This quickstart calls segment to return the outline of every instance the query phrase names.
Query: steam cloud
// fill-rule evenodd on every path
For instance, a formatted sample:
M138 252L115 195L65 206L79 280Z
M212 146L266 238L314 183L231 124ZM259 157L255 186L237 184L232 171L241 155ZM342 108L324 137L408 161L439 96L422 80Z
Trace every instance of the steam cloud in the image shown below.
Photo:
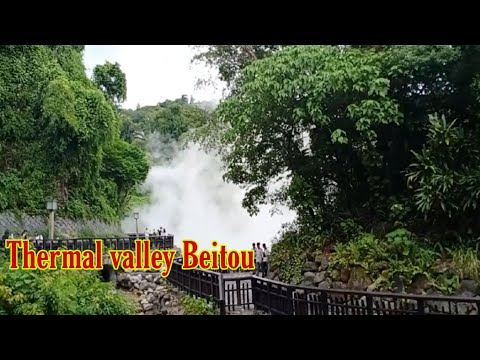
M263 207L257 216L250 217L241 204L245 192L235 185L224 182L222 178L223 173L221 160L213 154L208 154L196 145L190 144L182 148L171 141L156 138L148 144L155 164L150 171L144 185L145 189L151 192L151 203L136 209L139 213L139 232L143 232L147 226L150 231L162 227L175 236L175 245L180 246L182 240L191 239L197 241L201 249L212 249L211 242L215 240L231 249L251 249L251 244L259 242L269 245L284 223L292 221L295 217L294 212L281 208L281 214L271 215L269 206ZM122 225L125 231L135 233L135 224L133 218L127 218Z

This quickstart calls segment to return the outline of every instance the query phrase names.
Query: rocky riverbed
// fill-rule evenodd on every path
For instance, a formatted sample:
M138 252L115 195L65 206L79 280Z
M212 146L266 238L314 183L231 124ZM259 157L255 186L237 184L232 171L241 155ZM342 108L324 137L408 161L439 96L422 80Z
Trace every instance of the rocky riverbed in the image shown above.
M174 288L156 272L155 273L141 272L124 272L117 275L117 286L121 289L125 290L136 297L138 304L139 313L146 315L184 315L185 311L181 303L181 300L184 294L180 291Z

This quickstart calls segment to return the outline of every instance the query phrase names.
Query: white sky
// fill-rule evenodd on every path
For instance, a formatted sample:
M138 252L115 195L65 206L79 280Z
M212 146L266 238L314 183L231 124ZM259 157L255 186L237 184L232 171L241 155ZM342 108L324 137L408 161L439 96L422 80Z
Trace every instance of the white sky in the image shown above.
M103 64L107 61L114 63L118 62L127 79L127 98L122 107L135 109L138 103L142 106L155 105L168 99L173 100L179 98L184 94L191 96L197 101L203 101L220 100L223 86L219 80L217 84L217 89L211 87L199 89L195 89L195 85L199 77L205 77L213 73L205 67L190 64L195 51L187 45L87 45L85 49L84 60L88 76L96 65Z

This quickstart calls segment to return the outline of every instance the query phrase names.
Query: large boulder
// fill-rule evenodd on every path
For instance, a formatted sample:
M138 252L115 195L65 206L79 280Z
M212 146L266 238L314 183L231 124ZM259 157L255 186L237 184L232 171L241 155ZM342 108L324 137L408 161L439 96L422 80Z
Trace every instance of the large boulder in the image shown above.
M303 270L303 271L308 272L313 272L317 271L318 266L312 261L307 261L304 263Z
M408 293L417 294L425 294L427 289L430 287L430 282L428 278L425 274L417 274L412 278L412 283L409 287L407 291Z
M311 272L307 272L303 274L304 278L302 284L305 286L310 286L314 284L315 274L316 273Z
M479 288L476 282L477 281L465 279L461 281L460 284L459 290L461 293L468 292L475 294L479 294Z
M347 284L344 283L340 281L336 281L332 283L332 288L335 289L347 289Z
M140 284L139 285L139 289L140 291L144 291L149 288L149 284L146 280L142 280Z
M372 284L372 281L366 272L362 267L355 267L353 268L352 268L348 282L348 288L355 290L366 290L368 286Z
M317 286L319 289L329 289L330 287L330 282L327 280L325 281L320 282Z
M351 271L350 269L344 268L340 270L340 274L339 278L341 282L348 283L350 277Z
M314 278L313 281L314 284L318 284L322 282L326 279L326 273L325 271L321 271L323 272L316 273Z
M329 264L329 260L327 256L325 255L323 255L319 258L320 262L318 271L324 271L328 269Z

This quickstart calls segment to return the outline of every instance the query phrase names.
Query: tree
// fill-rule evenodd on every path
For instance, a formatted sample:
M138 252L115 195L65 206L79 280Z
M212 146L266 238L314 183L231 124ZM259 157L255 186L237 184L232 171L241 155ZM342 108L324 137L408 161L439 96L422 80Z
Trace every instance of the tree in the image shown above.
M228 87L232 88L241 70L250 64L255 61L269 56L276 51L284 47L281 45L209 45L205 46L196 46L200 52L193 57L192 62L202 62L218 70L221 80L226 82ZM200 82L208 82L205 80L200 80Z
M436 46L397 46L373 47L295 46L277 52L261 61L255 61L244 69L238 79L236 92L220 105L217 115L227 130L223 136L227 169L225 178L248 189L243 204L252 213L258 212L258 205L269 201L286 203L297 211L303 224L320 224L325 229L345 217L351 217L367 227L379 222L390 220L392 205L400 205L409 211L412 225L421 228L426 224L442 232L449 227L460 231L459 224L466 224L463 229L471 232L479 213L476 205L480 194L478 167L479 135L478 131L479 59L478 47ZM289 183L277 193L269 193L271 183L286 177ZM407 183L406 172L410 172L410 188Z
M81 46L50 45L46 46L0 46L0 100L2 107L0 114L0 211L12 211L29 214L43 214L45 210L44 200L52 196L59 200L59 215L72 218L94 218L106 220L118 220L120 215L119 198L115 181L102 173L104 162L109 160L105 153L120 137L120 119L112 103L85 74ZM136 182L135 178L123 183L128 185ZM125 186L122 192L129 192ZM128 173L130 177L136 174Z
M113 64L107 61L104 65L98 65L94 68L93 75L93 81L105 94L115 105L119 105L121 103L126 100L126 76L122 71L118 63Z
M168 100L155 106L151 106L140 108L134 111L122 111L125 115L125 133L127 133L127 125L129 129L135 128L138 131L143 131L147 134L156 133L164 135L176 142L184 134L194 128L198 128L206 123L209 117L209 113L193 104L188 104L188 97L185 95L179 99L172 101Z
M128 205L132 192L136 186L140 184L145 180L149 170L149 164L147 160L146 153L138 146L121 140L117 140L110 146L105 149L103 165L103 176L114 181L117 188L117 202L120 214Z

